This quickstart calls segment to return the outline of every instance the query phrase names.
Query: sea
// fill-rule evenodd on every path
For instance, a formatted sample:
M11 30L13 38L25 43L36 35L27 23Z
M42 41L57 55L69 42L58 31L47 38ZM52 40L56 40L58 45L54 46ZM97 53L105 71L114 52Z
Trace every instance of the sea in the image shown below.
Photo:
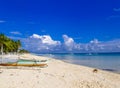
M120 74L120 53L54 53L50 54L36 54L42 56L50 57L61 60L65 61L65 62L74 64L86 66L100 69L110 71L115 72Z

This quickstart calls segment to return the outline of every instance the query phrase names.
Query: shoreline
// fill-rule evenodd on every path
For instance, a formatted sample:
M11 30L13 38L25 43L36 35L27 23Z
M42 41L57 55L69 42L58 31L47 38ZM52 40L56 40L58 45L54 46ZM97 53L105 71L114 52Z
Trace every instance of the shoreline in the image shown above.
M82 65L80 64L74 63L64 60L51 57L51 58L62 61L66 63L72 64L75 65L83 66L91 68L93 68L105 71L114 73L119 74L120 74L120 71L119 71L115 69L109 68L110 69L104 68L106 69L102 68L99 68L91 66ZM32 53L32 55L41 56L49 58L49 56L39 55Z
M64 60L56 59L56 58L48 57L48 56L36 55L37 54L29 53L29 54L18 54L18 55L17 54L8 54L8 55L3 55L3 58L8 58L11 59L12 56L12 59L16 59L17 58L18 59L19 58L19 59L26 59L26 60L46 60L47 59L49 60L49 59L52 59L57 61L61 61L65 63L71 64L71 65L83 66L84 67L92 68L92 69L99 69L99 70L106 71L106 72L111 72L116 74L120 74L120 72L117 71L113 69L99 69L99 68L96 68L91 66L85 66L85 65L75 64L75 63L71 63ZM39 59L39 57L43 59ZM1 54L0 57L2 57ZM32 56L31 58L30 56ZM29 55L31 55L29 56ZM19 57L20 57L20 58ZM28 58L29 57L29 58ZM36 58L37 57L37 58Z
M95 54L87 56L86 54L82 55L80 54L82 53L77 53L76 55L76 52L74 56L74 54L62 54L64 55L60 54L53 54L51 55L52 54L49 55L44 54L46 55L43 54L43 56L45 56L50 57L48 56L55 58L59 60L61 60L65 62L74 64L79 65L85 66L93 68L95 68L107 71L112 72L119 74L120 72L120 65L119 67L120 62L119 64L120 58L119 60L120 57L120 53L118 58L118 54L116 58L116 54L115 56L110 56L108 55L107 57L106 53L104 57L104 55L93 55ZM108 58L110 59L105 59ZM110 52L109 54L111 54Z
M90 66L92 67L88 66L77 64L66 62L68 61L60 60L66 63L75 65L82 66L90 68L93 68L105 71L110 72L117 74L120 74L120 72L116 70L112 69L103 69L97 68Z
M66 63L75 65L82 66L90 68L97 69L104 71L111 72L111 73L120 74L120 72L116 70L112 69L103 69L92 67L83 65L72 63L62 60L59 61L62 61Z
M64 61L46 57L33 55L34 54L22 54L24 55L20 55L20 58L28 59L45 60L45 59L49 60L48 65L49 66L45 68L31 67L27 67L17 68L15 69L11 68L9 69L0 67L0 82L1 88L57 88L55 87L62 88L119 88L120 80L120 74L118 74L111 72L98 69L96 71L95 68L88 67L74 64L64 62ZM11 58L12 56L8 57ZM6 84L7 81L7 86ZM36 69L38 70L35 70Z

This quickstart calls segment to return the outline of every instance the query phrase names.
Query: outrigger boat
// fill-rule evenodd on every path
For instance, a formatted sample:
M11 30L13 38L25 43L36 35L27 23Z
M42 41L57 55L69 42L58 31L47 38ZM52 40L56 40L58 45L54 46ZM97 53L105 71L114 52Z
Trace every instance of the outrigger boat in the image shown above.
M4 63L0 63L0 66L23 66L32 67L37 66L42 67L46 67L49 66L45 63L44 62L48 61L46 60L42 61L30 60L19 59L17 62L12 62Z
M26 66L31 67L35 66L46 67L48 65L46 64L23 64L11 63L1 63L0 66Z

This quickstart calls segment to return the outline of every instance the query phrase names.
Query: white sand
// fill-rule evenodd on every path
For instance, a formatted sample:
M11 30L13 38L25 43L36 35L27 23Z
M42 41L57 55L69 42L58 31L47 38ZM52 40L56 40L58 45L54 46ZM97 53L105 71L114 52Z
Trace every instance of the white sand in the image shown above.
M97 73L94 73L93 70L95 68L92 68L76 65L71 64L63 62L59 60L51 59L50 58L34 56L29 54L19 56L22 58L31 59L35 58L38 59L50 59L48 65L49 66L45 68L31 67L26 67L10 68L8 69L4 67L0 67L0 88L120 88L120 74L117 74L104 71L100 70L97 71Z

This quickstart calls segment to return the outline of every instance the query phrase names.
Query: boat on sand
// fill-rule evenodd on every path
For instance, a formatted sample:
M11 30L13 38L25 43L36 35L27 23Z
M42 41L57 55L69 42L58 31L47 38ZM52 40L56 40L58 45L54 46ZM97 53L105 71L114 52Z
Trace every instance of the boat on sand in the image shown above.
M23 66L32 67L36 66L43 67L47 67L47 64L43 62L45 61L43 61L29 60L20 59L16 62L12 62L4 63L0 63L0 66Z

